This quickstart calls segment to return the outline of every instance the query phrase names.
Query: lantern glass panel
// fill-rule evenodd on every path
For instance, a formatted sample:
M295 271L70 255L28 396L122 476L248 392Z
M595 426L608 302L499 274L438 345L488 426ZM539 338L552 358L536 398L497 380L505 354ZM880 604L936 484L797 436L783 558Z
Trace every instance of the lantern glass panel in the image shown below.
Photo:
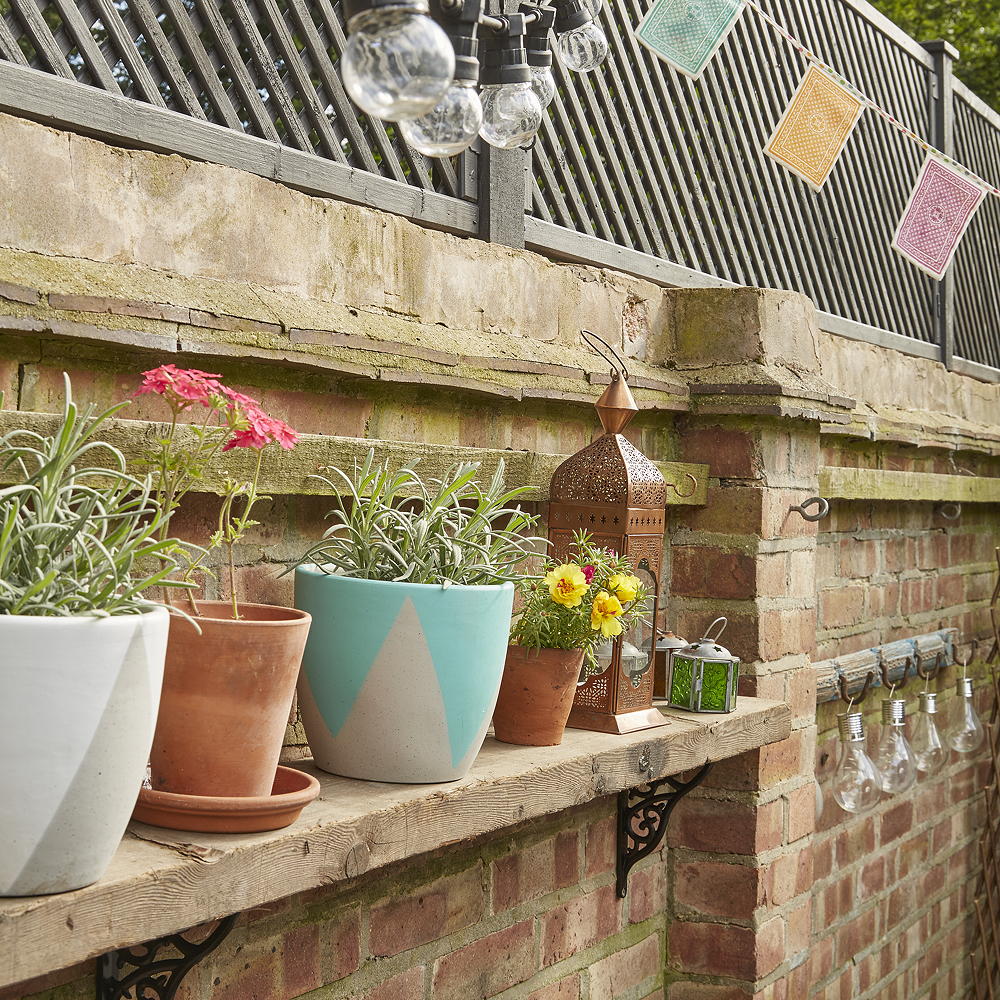
M641 581L647 592L647 598L640 607L639 616L632 626L622 637L622 649L620 665L623 674L627 677L634 688L639 688L645 675L652 667L651 651L654 640L653 620L654 614L656 580L645 567L637 567L632 571Z
M689 657L675 654L673 658L670 683L669 700L670 704L680 707L691 709L695 675L696 661Z
M703 662L700 707L702 711L725 712L730 709L730 691L735 688L737 666L730 661L715 661L707 660ZM732 676L732 686L729 680Z

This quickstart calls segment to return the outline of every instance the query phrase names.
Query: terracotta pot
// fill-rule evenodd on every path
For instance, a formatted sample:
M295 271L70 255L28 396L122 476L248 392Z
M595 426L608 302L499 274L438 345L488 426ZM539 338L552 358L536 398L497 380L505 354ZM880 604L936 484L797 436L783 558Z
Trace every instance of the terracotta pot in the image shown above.
M162 697L150 760L152 785L155 790L198 795L229 796L267 796L271 794L311 616L296 609L253 604L241 604L242 620L231 619L229 603L204 601L199 602L201 636L186 618L171 616Z
M493 717L496 738L501 742L533 746L553 746L561 743L582 667L583 651L545 648L538 650L517 646L509 646L498 700Z

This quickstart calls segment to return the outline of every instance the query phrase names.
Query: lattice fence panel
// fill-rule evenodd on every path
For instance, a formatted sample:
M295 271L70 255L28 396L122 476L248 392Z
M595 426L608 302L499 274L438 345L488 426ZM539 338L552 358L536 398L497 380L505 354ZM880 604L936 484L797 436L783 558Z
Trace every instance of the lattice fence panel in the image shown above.
M760 153L806 68L806 62L749 9L701 79L694 83L676 74L636 42L632 33L648 6L647 0L607 0L600 16L612 48L605 65L585 76L557 71L559 91L535 149L532 212L537 218L739 283L795 289L810 295L822 310L925 341L934 341L932 282L889 249L893 231L922 158L920 150L899 138L881 118L866 114L824 192L818 195ZM765 0L766 8L824 58L925 135L930 131L931 59L913 43L905 49L846 0Z
M955 352L959 357L1000 369L1000 198L988 196L977 212L958 251L953 268L955 283ZM985 108L974 98L966 97L960 88L955 95L955 141L957 158L993 184L1000 185L1000 115Z
M354 107L343 89L338 63L346 41L339 0L0 0L0 58L223 126L421 188L456 196L454 165L431 161L409 149L393 125L369 118Z

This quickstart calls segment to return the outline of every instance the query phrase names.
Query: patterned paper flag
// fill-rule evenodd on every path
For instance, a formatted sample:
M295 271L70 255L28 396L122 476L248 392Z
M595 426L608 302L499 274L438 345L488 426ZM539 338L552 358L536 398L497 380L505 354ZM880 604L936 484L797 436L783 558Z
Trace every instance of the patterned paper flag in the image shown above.
M931 153L925 162L893 239L893 248L934 278L940 280L948 269L958 245L986 192L980 184L960 173Z
M692 78L699 77L735 24L743 10L745 0L656 0L634 33L639 41L659 57L679 71Z
M765 149L768 155L786 167L818 191L823 187L846 144L865 107L864 103L852 94L827 72L813 64L808 69Z

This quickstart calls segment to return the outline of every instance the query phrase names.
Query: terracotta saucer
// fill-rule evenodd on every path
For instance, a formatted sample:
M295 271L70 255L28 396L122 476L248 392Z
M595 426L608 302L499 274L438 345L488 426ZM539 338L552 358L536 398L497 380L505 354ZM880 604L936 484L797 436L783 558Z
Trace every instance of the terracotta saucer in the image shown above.
M271 796L230 797L183 794L142 788L132 818L151 825L185 831L232 833L269 831L283 828L293 823L306 805L318 796L321 787L315 777L297 769L278 766Z

